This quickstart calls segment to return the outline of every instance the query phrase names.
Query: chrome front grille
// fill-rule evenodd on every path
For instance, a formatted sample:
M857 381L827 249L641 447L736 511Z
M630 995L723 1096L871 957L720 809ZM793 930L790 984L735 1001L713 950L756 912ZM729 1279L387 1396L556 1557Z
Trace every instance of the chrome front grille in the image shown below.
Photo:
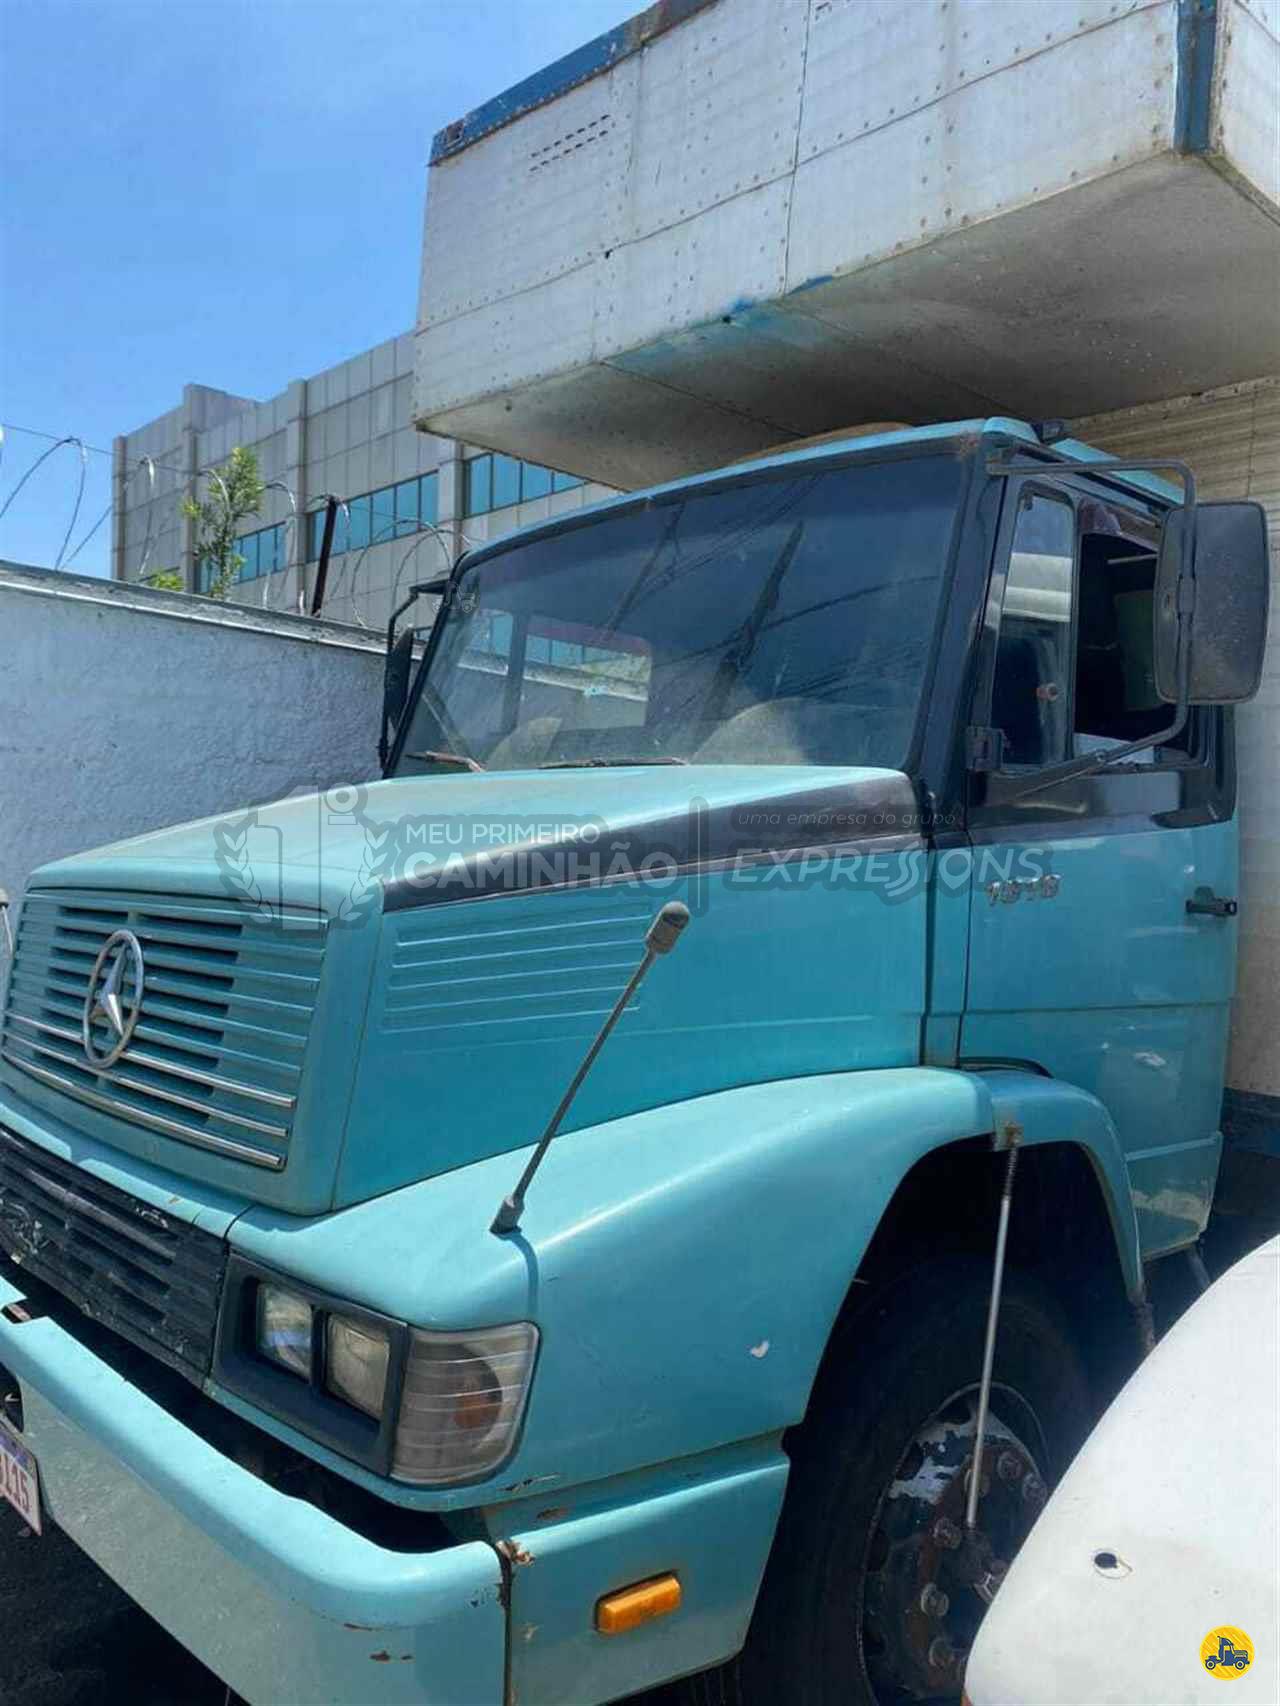
M303 1060L322 967L325 925L321 916L299 911L282 920L259 918L229 901L68 890L32 890L25 896L19 922L0 1049L6 1062L36 1081L111 1117L250 1164L277 1170L285 1167ZM140 1012L129 1046L115 1063L99 1067L84 1054L81 1026L94 963L106 940L118 930L132 931L143 949L145 972Z
M209 1371L226 1253L223 1241L90 1175L0 1126L0 1248L24 1271L54 1286L82 1311L197 1381Z

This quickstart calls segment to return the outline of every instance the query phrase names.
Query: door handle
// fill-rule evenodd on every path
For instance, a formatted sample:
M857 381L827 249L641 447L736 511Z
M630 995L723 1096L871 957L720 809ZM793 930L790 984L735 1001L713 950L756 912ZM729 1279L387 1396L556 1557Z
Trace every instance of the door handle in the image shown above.
M1238 912L1238 902L1234 899L1226 899L1215 896L1210 888L1198 888L1193 897L1186 899L1186 913L1193 915L1202 915L1223 918L1235 917Z

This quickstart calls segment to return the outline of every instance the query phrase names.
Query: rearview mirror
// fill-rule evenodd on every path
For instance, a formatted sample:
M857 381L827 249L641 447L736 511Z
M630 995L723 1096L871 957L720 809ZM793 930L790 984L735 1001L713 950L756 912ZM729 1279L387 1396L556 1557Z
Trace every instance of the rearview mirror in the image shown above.
M1183 587L1185 511L1175 511L1166 518L1161 540L1154 601L1154 654L1156 687L1162 701L1175 704L1179 699L1178 652L1180 627L1187 647L1187 699L1190 704L1227 704L1245 701L1257 694L1265 653L1270 580L1265 512L1253 502L1199 503L1194 510L1194 598Z

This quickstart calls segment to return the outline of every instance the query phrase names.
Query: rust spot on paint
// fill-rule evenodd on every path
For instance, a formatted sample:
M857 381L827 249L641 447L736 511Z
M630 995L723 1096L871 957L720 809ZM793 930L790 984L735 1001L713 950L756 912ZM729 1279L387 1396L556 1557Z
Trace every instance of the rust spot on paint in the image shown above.
M370 1655L372 1662L384 1663L391 1662L391 1654L385 1650L374 1653Z
M536 1521L541 1522L555 1521L570 1515L570 1508L566 1506L557 1506L548 1508L536 1514Z
M509 1563L515 1566L522 1566L531 1564L535 1561L533 1554L517 1542L509 1540L499 1542L496 1549Z

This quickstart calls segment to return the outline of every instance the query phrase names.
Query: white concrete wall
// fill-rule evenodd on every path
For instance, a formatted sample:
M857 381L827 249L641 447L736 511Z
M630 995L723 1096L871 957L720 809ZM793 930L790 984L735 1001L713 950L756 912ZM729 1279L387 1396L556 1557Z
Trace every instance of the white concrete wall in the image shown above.
M148 830L317 787L370 778L375 773L383 656L376 640L338 624L247 612L180 595L42 570L0 564L0 884L16 903L32 870L45 861ZM4 949L0 938L0 986L5 981Z

